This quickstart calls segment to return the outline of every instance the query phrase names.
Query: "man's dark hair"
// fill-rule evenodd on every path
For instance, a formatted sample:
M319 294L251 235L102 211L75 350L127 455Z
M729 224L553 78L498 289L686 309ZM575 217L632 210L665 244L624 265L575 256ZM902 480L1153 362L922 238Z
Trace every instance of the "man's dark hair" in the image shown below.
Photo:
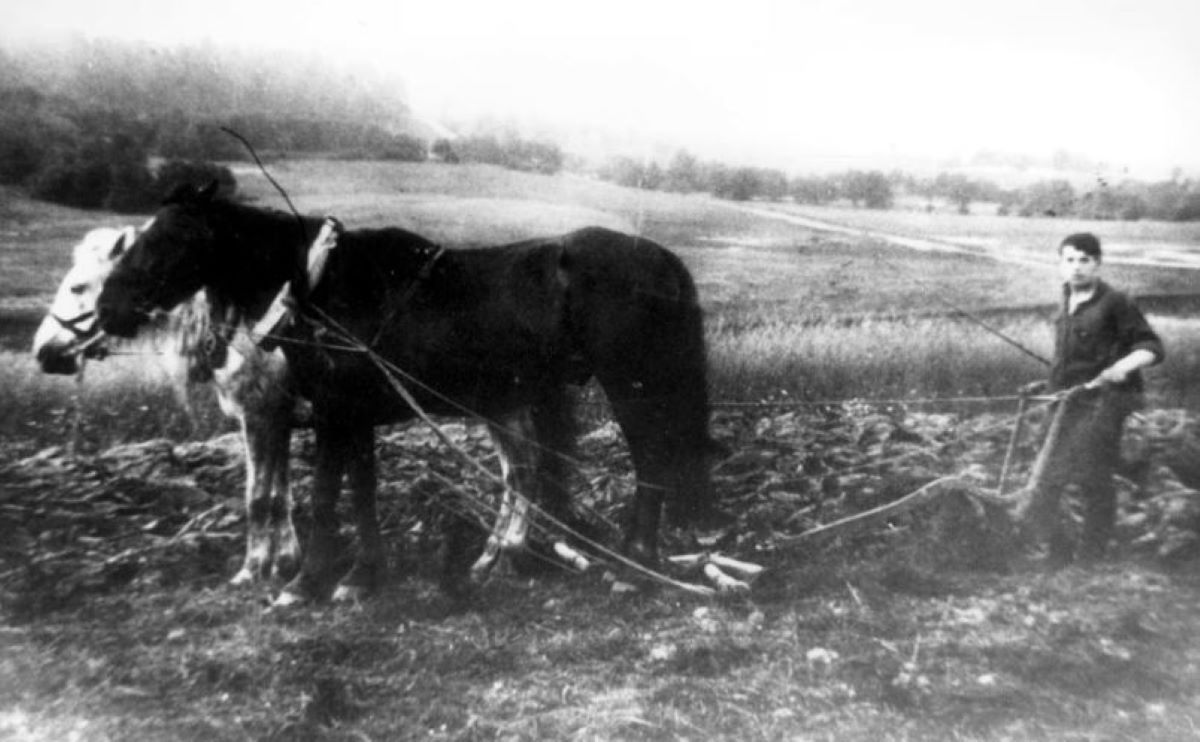
M1099 238L1091 233L1076 233L1068 236L1061 241L1059 248L1060 254L1063 247L1069 246L1073 247L1081 252L1098 260L1101 258L1101 244Z

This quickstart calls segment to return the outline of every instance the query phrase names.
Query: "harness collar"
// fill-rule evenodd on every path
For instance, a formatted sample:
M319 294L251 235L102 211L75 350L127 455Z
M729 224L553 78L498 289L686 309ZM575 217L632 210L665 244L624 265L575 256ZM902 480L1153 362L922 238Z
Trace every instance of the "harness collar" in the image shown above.
M336 246L338 238L343 230L341 223L335 217L326 217L316 237L308 250L308 287L310 291L317 286L323 274L329 255ZM251 329L251 339L262 347L291 315L293 308L291 281L287 281L280 289L264 314Z

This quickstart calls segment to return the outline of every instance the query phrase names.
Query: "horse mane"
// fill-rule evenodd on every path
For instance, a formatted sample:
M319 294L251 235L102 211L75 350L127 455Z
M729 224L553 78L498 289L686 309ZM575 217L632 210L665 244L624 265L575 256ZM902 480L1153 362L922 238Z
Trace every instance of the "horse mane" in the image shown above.
M202 290L170 312L165 329L174 339L172 350L184 361L184 380L189 385L213 381L215 372L225 366L230 345L239 327L252 322L252 308L224 298L209 291ZM322 220L318 217L302 217L298 223L296 215L278 209L232 200L222 196L204 195L194 189L185 188L171 195L165 203L177 203L186 207L190 204L215 211L220 222L234 225L241 246L261 249L261 260L267 261L271 245L296 246L297 255L306 256L308 235L315 235ZM270 268L268 261L241 273L248 276Z
M182 303L167 316L166 332L173 340L173 351L179 355L184 362L185 380L187 384L204 383L213 380L215 370L224 366L227 358L229 339L222 330L225 323L212 316L214 310L205 292L201 291L190 299Z

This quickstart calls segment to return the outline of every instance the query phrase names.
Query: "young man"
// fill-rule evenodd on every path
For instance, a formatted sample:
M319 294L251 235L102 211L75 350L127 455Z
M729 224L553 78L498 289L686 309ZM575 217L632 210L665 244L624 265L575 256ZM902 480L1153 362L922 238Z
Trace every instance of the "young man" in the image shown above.
M1079 556L1090 561L1103 556L1115 524L1117 502L1112 477L1120 455L1121 436L1125 418L1142 404L1143 381L1140 370L1161 361L1165 353L1161 341L1134 302L1099 278L1102 260L1100 240L1089 232L1068 235L1059 245L1059 274L1063 282L1062 307L1056 319L1055 355L1047 386L1054 392L1082 386L1085 390L1071 397L1063 419L1067 443L1056 465L1058 486L1076 485L1084 503L1084 526ZM1074 556L1074 546L1064 533L1056 533L1050 543L1052 559L1069 562Z

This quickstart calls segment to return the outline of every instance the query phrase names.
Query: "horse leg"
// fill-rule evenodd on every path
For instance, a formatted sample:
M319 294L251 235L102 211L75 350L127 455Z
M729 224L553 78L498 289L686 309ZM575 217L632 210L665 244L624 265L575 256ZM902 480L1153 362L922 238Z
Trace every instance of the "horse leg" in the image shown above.
M711 527L721 522L721 515L715 506L707 460L715 447L707 432L707 399L705 394L693 397L684 376L679 374L672 382L655 383L651 380L626 387L614 385L605 388L629 446L638 482L635 497L626 524L625 550L632 558L652 564L658 560L658 534L665 504L669 521L678 526Z
M285 588L275 602L275 606L287 606L292 604L323 599L329 593L336 556L336 538L338 527L337 504L342 479L349 456L351 434L344 429L319 423L315 428L316 456L311 505L312 519L309 538L301 563L301 570Z
M498 450L504 486L498 515L488 539L483 553L471 568L472 579L480 582L494 566L501 555L522 549L526 543L529 525L529 506L536 480L538 450L530 410L524 409L506 417L502 422L489 424L489 430Z
M532 422L538 444L537 483L539 502L548 514L562 523L570 520L568 480L569 472L569 457L573 454L576 429L571 402L565 386L555 386L546 391L531 409Z
M291 430L289 421L290 409L275 409L276 415L271 418L269 435L271 439L269 459L273 485L270 509L273 559L272 576L287 580L294 576L300 566L301 554L300 544L293 519L293 505L290 483L289 469Z
M374 447L374 428L368 425L353 429L348 452L348 475L353 507L357 524L358 550L355 562L349 573L340 580L333 596L334 601L353 601L369 596L377 590L385 560L376 507L377 477Z
M612 401L614 414L624 433L634 465L636 484L635 496L626 516L623 550L630 558L648 565L656 565L659 559L658 546L658 534L665 498L672 483L664 452L652 430L651 417L648 411L650 403L644 400L618 399Z
M246 478L245 495L247 519L247 534L246 553L243 565L231 580L232 585L250 584L268 575L271 559L272 547L269 523L271 516L271 502L270 493L272 482L269 433L259 421L242 412L239 416L245 453Z

